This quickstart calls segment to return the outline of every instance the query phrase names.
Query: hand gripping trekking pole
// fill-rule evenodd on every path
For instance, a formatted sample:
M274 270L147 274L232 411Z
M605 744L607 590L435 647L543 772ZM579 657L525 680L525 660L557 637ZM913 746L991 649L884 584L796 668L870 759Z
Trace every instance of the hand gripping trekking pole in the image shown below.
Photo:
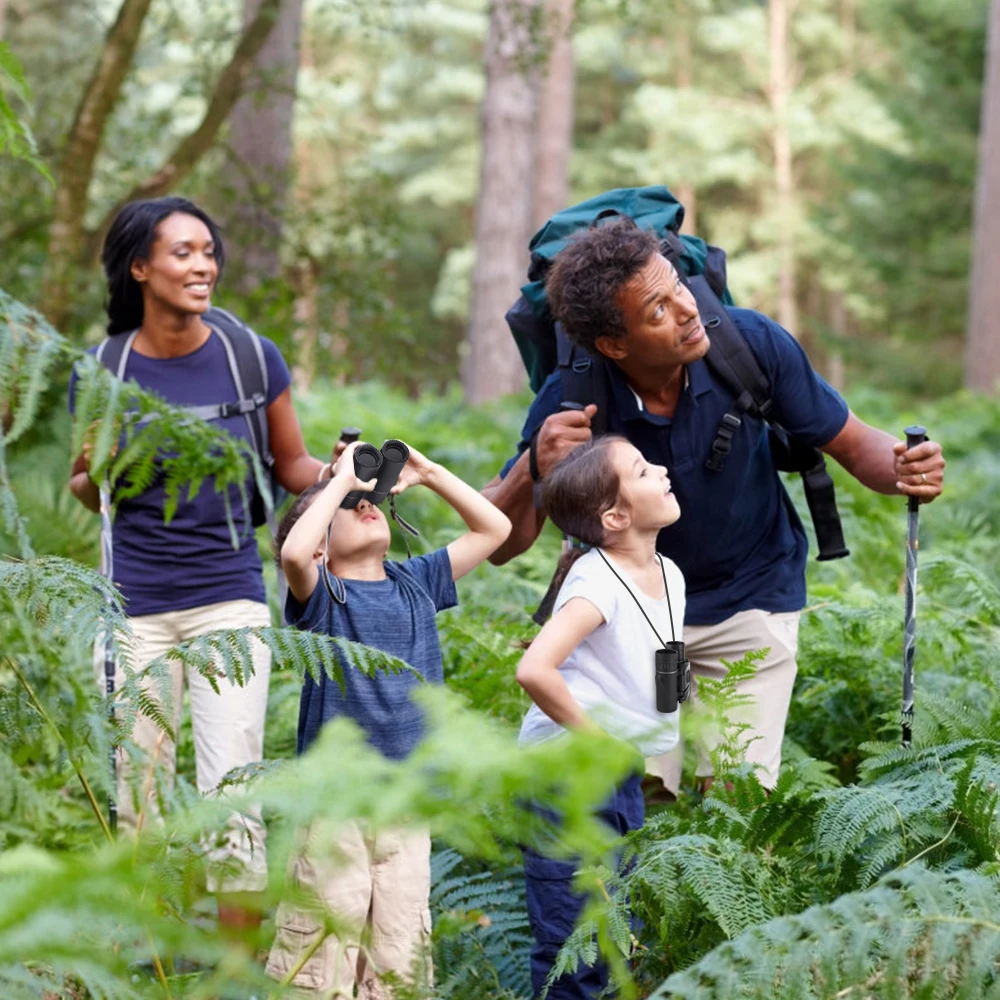
M117 805L116 800L117 786L117 745L114 736L115 723L114 702L116 669L111 618L109 612L104 640L104 661L106 708L110 731L112 735L109 753L109 764L111 781L108 796L109 828L113 836L117 830ZM101 529L101 573L113 587L113 560L110 488L105 480L105 485L99 490Z
M901 720L903 747L909 747L911 742L911 730L914 713L914 661L916 626L916 606L919 497L909 496L907 501L908 523L906 558L904 636L903 673L903 698ZM907 450L927 440L926 428L915 425L905 429Z

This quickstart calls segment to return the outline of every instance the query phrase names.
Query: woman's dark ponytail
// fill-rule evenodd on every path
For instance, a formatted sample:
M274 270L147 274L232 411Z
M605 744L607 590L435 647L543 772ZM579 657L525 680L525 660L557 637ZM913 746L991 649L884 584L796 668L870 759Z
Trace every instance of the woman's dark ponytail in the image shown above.
M186 199L172 196L157 199L136 201L124 205L112 223L104 242L101 258L108 285L109 298L106 308L109 319L107 331L110 336L131 331L141 326L143 319L143 298L141 288L131 274L131 267L135 261L148 259L158 226L167 217L176 213L190 215L202 221L208 228L215 247L215 257L221 277L224 260L224 248L219 228L209 215Z

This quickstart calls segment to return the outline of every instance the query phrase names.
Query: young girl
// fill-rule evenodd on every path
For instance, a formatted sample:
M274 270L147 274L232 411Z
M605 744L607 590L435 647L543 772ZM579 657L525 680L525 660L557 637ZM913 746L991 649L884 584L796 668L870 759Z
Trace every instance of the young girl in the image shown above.
M421 682L442 683L444 672L434 614L458 603L453 582L483 561L509 536L510 520L474 489L412 448L392 493L423 483L455 508L470 530L442 549L398 563L386 560L390 539L389 526L381 509L364 498L352 509L340 508L348 492L372 490L375 484L358 481L354 469L355 442L343 452L331 480L306 490L286 514L275 540L289 589L286 611L290 625L360 642L406 661L414 671L366 675L343 662L344 689L324 675L318 683L305 676L299 715L298 751L303 754L329 719L347 714L363 728L370 743L390 759L406 758L419 741L422 730L421 709L410 700L410 692ZM430 839L428 831L373 829L354 822L341 824L332 839L319 824L311 829L304 853L293 861L292 878L354 931L342 949L333 935L328 937L291 980L296 986L351 996L373 1000L389 995L380 975L390 971L408 980L423 955L429 937ZM283 903L276 916L276 936L266 971L276 979L283 979L322 932L323 923L315 914ZM360 949L362 938L370 939L370 947Z
M525 716L520 735L522 745L556 738L568 728L598 727L635 744L644 756L659 756L677 744L678 711L662 714L657 711L654 674L657 650L680 637L684 614L684 581L676 565L656 552L657 533L681 516L665 467L650 465L636 448L622 437L606 435L577 447L543 479L542 505L556 525L591 549L572 548L562 559L563 580L553 613L517 666L517 679L535 702ZM557 955L580 915L585 900L571 888L577 866L573 861L549 858L525 847L524 865L530 923L535 940L530 961L535 995L539 997ZM645 819L640 774L627 778L598 813L620 835L641 827ZM601 963L562 975L547 992L548 1000L596 998L607 985L607 968Z

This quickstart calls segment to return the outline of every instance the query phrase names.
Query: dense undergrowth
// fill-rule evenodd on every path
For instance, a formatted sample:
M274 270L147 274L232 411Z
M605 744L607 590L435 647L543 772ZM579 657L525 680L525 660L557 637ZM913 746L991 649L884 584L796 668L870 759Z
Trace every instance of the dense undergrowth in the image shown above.
M848 395L860 416L896 432L917 418L943 443L948 461L947 496L922 512L916 720L912 750L899 747L905 508L900 499L878 497L836 474L851 559L809 567L810 599L800 634L799 672L779 786L769 798L740 763L741 732L734 727L716 763L725 778L704 798L690 782L675 806L657 811L628 844L635 860L621 880L602 866L603 837L581 816L634 761L615 743L577 738L531 753L515 749L514 730L526 706L513 671L559 545L554 531L511 566L480 568L460 585L461 606L440 618L449 692L425 692L432 723L428 740L411 762L391 765L367 749L347 723L329 727L314 753L293 759L298 686L303 669L336 669L332 649L317 640L274 629L265 635L275 652L265 764L254 772L254 794L268 817L272 902L281 892L294 829L319 817L425 818L434 830L436 997L527 998L527 929L516 845L530 819L517 803L537 795L560 795L594 900L563 961L604 948L627 995L693 997L1000 997L998 844L1000 583L996 555L1000 541L1000 404L960 394L916 410L858 388ZM164 798L165 826L149 825L139 841L111 843L102 830L109 739L127 737L127 719L113 735L93 676L92 643L102 620L127 651L128 625L97 574L97 524L64 490L74 434L62 398L70 355L66 343L8 302L0 302L0 409L6 417L0 448L0 862L0 997L214 997L242 982L244 993L269 991L255 966L217 940L204 887L204 846L223 809L195 795L190 730L180 734L178 786ZM369 440L400 436L478 485L490 480L516 441L526 399L470 410L456 394L411 400L371 384L317 391L297 405L313 453L325 454L344 424L359 425ZM459 527L454 515L434 495L415 489L400 500L401 514L421 528L417 550L445 543ZM180 428L172 441L190 474L238 475L239 454L206 451ZM242 669L241 637L220 638L230 673ZM724 683L707 698L714 712L732 708L732 691ZM204 643L179 651L192 670L204 668ZM90 417L106 414L108 390L97 385ZM135 702L136 688L126 684L121 703ZM131 466L141 486L142 455Z

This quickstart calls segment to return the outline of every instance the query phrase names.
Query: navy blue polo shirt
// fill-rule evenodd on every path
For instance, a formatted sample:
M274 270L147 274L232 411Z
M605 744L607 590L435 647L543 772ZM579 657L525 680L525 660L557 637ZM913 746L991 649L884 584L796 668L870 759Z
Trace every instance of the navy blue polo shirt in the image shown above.
M734 435L731 452L720 472L712 472L705 464L722 417L733 402L733 393L702 359L687 366L688 379L672 419L646 412L616 365L610 364L612 409L608 416L608 431L626 436L651 463L666 465L682 513L679 521L659 532L657 549L675 561L685 577L687 588L686 625L715 625L741 610L756 609L775 612L797 611L805 605L805 566L809 544L801 522L772 462L766 424L748 416ZM849 409L841 396L815 372L799 343L777 323L756 311L732 308L728 310L772 384L774 420L806 443L820 447L832 440L845 425ZM556 371L544 382L529 410L516 455L500 471L504 477L546 417L557 412L563 399L560 375Z

